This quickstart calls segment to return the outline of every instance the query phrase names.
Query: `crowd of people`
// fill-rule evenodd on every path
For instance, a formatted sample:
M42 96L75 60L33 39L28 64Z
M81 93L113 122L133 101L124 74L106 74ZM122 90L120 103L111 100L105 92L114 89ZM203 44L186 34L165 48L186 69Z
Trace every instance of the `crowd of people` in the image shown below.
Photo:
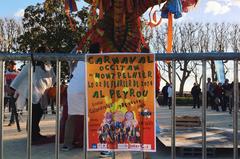
M229 83L229 80L227 79L226 78L223 84L219 82L220 83L215 82L211 82L211 78L208 78L207 81L207 97L208 105L212 107L210 108L213 110L219 111L220 110L219 107L221 108L221 111L227 111L227 107L229 110L230 115L232 113L233 103L234 88L233 85L235 83Z
M233 89L233 82L231 83L230 84L228 78L227 80L226 78L224 83L218 82L212 82L210 77L207 80L207 107L210 106L212 111L213 110L220 111L220 110L224 112L228 109L230 114L232 113L233 103L233 94L234 96ZM191 92L193 109L200 108L201 102L201 98L202 92L199 84L195 83L194 83L192 89L191 87ZM171 108L172 94L172 88L171 84L167 83L166 84L162 89L161 92L163 96L162 104L163 106L168 105L170 110Z
M224 83L218 82L212 82L210 77L207 80L207 107L210 106L212 111L213 110L220 111L220 110L224 112L228 109L230 114L232 113L233 103L233 94L234 96L233 89L233 82L231 83L230 84L228 79L225 79ZM199 84L195 83L191 90L191 94L193 99L193 108L196 108L196 105L199 109L200 107L200 97L202 94L201 89Z

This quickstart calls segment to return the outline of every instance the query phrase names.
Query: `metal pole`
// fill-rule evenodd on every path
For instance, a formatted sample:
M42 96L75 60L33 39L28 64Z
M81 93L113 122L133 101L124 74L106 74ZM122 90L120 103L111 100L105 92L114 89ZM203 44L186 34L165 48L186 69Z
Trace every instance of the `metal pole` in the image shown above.
M0 133L0 159L3 159L3 119L4 114L3 110L4 106L4 69L5 63L2 59L0 62L0 89L1 87L0 92L0 105L1 103L0 112L0 124L1 128Z
M177 59L178 60L208 60L212 59L217 60L231 60L235 59L236 60L240 60L240 54L239 52L235 52L215 53L208 53L210 52L202 53L193 53L195 52L189 53L184 53L180 52L175 54L171 54L159 53L155 55L155 59L158 61L162 61L166 60L169 61ZM34 54L34 59L39 61L50 60L54 61L59 60L70 61L75 60L84 61L85 57L84 59L85 54L78 54L78 55L66 53L39 53L35 55ZM0 60L18 60L22 61L27 60L31 60L31 54L21 53L17 52L19 53L0 53Z
M171 122L171 126L172 126L171 130L172 135L171 142L171 158L174 159L176 158L176 149L175 145L176 129L176 120L175 116L176 112L176 90L175 92L176 88L176 61L172 61L172 107L171 105L172 109L171 120L172 118Z
M83 148L84 154L84 159L87 159L88 158L87 147L88 146L87 143L87 134L88 136L87 131L87 123L88 125L87 115L88 111L87 113L87 107L88 101L86 101L86 105L84 107L84 148L83 146L84 150ZM87 65L85 62L85 69L87 73ZM87 61L87 56L85 56L85 61ZM87 85L87 81L85 81L85 85ZM87 79L86 76L85 79Z
M238 159L238 109L239 99L238 82L238 62L236 59L234 62L234 109L233 124L234 140L233 146L234 148L234 159Z
M28 129L27 140L27 159L31 159L31 144L32 140L31 142L32 136L32 83L33 69L32 64L33 63L29 62L28 73L28 126L27 131Z
M203 77L202 84L202 159L206 159L207 158L206 147L206 115L207 99L207 94L206 77L206 61L204 61L206 60L202 61L202 73Z
M61 76L61 61L57 60L56 63L56 70L57 68L56 73L56 128L55 145L55 159L59 159L59 155L60 139L60 94L61 96L60 92Z
M115 150L113 153L112 159L115 159Z
M88 158L87 147L87 120L86 109L86 105L84 109L85 110L84 117L84 157L82 158L87 159Z

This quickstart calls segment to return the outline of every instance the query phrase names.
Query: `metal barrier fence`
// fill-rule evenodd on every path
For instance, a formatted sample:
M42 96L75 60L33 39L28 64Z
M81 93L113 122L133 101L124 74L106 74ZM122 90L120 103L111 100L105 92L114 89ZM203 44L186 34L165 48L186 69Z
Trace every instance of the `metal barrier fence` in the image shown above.
M176 61L178 60L182 61L187 60L198 60L202 61L202 69L203 81L206 81L206 61L211 60L234 60L234 104L233 127L233 132L234 136L233 143L233 149L234 147L233 155L234 159L238 159L238 103L239 99L238 84L238 62L240 59L240 53L174 53L172 54L155 54L156 61L168 60L172 62L172 78L173 90L171 116L171 158L174 159L176 158L176 148L175 144L176 138L176 121L175 117L176 111ZM85 60L84 54L77 55L61 53L41 53L35 54L11 53L13 54L5 53L0 53L0 105L1 103L0 112L0 159L3 159L3 117L4 95L4 75L5 61L10 60L31 61L34 54L34 60L45 60L56 61L56 69L57 67L56 75L57 79L56 84L57 91L56 102L56 125L55 152L55 159L59 159L59 147L60 143L59 139L60 133L60 112L59 108L60 104L60 85L61 65L61 61L76 60ZM30 63L29 70L29 84L28 91L29 89L28 100L28 123L27 146L27 158L31 159L31 133L32 119L31 121L32 113L32 77L33 67ZM205 159L207 158L206 135L206 118L207 96L207 87L206 82L202 82L202 93L203 91L202 99L203 103L202 110L202 158ZM84 156L87 157L86 146Z

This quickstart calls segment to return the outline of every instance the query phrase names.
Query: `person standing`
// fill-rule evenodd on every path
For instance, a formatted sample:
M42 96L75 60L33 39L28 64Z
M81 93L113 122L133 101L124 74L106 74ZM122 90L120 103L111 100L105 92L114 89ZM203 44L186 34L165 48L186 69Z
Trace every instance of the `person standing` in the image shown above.
M85 65L84 61L79 61L76 68L75 69L72 74L73 75L68 85L67 92L67 93L68 114L65 126L64 137L64 143L61 149L63 151L67 151L71 150L74 146L74 135L76 122L80 117L79 121L78 126L81 131L79 135L79 143L81 148L83 145L84 124L84 108L86 103L85 96Z
M172 106L172 94L173 96L172 84L170 83L168 87L168 91L167 89L168 95L168 104L170 110Z
M19 73L17 69L16 68L16 63L14 61L10 61L8 64L7 71L5 73L5 92L7 96L9 104L9 107L11 111L11 115L10 120L8 126L11 126L16 120L17 129L19 132L21 131L19 123L18 115L15 103L16 98L14 97L15 91L10 88L10 86L12 82L18 74Z
M194 83L194 85L191 90L191 94L193 98L193 109L197 108L196 107L196 105L199 109L200 107L200 101L199 97L201 92L200 86L196 83Z
M214 89L213 85L211 81L211 78L208 78L207 81L207 106L210 105L212 110L214 110Z
M74 148L74 134L76 126L76 124L79 130L80 130L78 136L78 147L83 147L84 124L84 116L85 112L84 111L84 107L86 106L86 102L85 81L85 62L83 61L78 61L77 65L72 74L72 77L68 85L67 92L67 93L68 114L65 126L64 137L64 141L63 145L61 149L63 151L68 151ZM90 45L89 53L99 53L100 51L100 47L99 43L95 43Z
M232 110L232 108L230 104L230 99L232 95L232 85L230 84L228 79L225 79L225 81L223 85L222 84L223 92L223 104L222 111L226 111L227 107L229 107L229 112L233 111Z
M221 82L217 83L219 84L215 84L214 89L215 98L214 102L215 110L218 111L219 111L219 107L220 105L223 110L223 100L222 99L223 91Z
M167 81L166 84L162 89L163 99L163 106L168 105L168 90L169 84Z
M48 104L48 98L47 91L55 82L55 74L51 65L49 62L37 61L33 61L33 81L32 85L33 89L32 96L32 140L33 144L37 144L48 140L49 139L45 136L41 135L40 130L39 124L44 112L43 110L45 110ZM18 93L18 97L16 103L17 107L22 110L26 103L26 101L28 97L28 72L29 64L28 64L24 66L22 70L14 80L11 84L11 87ZM47 52L49 51L47 47L42 46L38 48L37 48L36 52Z

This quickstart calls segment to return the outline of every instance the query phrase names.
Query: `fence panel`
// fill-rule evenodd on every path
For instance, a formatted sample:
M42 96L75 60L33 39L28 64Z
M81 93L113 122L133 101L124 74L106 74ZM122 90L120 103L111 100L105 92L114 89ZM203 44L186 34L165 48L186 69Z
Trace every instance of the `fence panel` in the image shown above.
M181 61L186 60L202 60L202 73L203 77L202 90L203 93L202 98L203 103L202 110L202 158L205 159L207 158L206 133L206 117L207 97L206 74L206 60L234 60L234 105L233 128L234 135L233 146L234 150L233 153L234 159L238 159L238 103L239 99L238 82L239 82L238 75L238 62L240 59L240 53L177 53L171 54L156 54L155 57L157 61L170 60L172 61L172 74L173 94L172 99L171 122L171 158L174 159L176 158L176 120L175 115L176 117L176 61L179 60ZM0 101L1 105L0 112L0 128L1 126L0 135L0 159L3 159L3 116L4 94L4 69L6 60L19 60L26 61L30 62L33 56L35 60L47 60L56 61L57 71L57 91L56 104L57 108L56 121L56 127L55 131L56 135L55 142L55 159L59 159L59 149L60 143L59 139L60 133L60 85L61 65L61 61L78 60L85 60L84 54L78 55L67 54L57 53L48 53L30 54L16 53L12 54L6 53L0 53ZM28 102L28 120L27 149L27 158L31 159L31 140L32 112L32 80L33 68L31 63L28 71L30 76L28 77L29 83L28 89L29 93ZM87 158L87 153L85 148L84 158ZM86 135L84 139L86 139Z

